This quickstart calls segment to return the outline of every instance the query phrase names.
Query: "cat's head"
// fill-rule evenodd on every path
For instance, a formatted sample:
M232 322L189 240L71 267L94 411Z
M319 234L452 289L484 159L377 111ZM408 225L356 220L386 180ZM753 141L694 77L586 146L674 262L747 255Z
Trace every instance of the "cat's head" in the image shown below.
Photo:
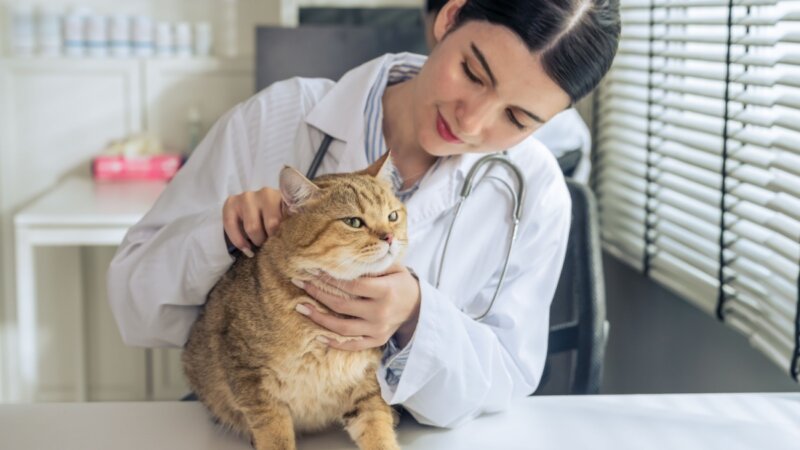
M388 154L363 171L349 174L324 175L311 181L291 167L284 167L280 174L280 188L284 201L288 207L288 216L281 225L279 233L282 240L290 246L287 252L288 263L292 265L292 269L312 272L323 271L334 278L343 280L354 279L366 274L376 274L384 271L402 256L407 246L406 211L402 202L394 196L391 185L392 169Z

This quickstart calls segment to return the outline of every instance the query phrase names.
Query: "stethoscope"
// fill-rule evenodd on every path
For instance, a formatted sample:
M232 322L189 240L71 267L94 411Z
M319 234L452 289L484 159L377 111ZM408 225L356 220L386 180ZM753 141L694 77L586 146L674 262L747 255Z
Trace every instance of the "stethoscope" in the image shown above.
M435 287L439 287L450 237L459 214L465 201L473 189L473 181L478 172L482 167L497 164L507 167L517 180L516 190L505 180L497 176L487 175L481 178L475 186L481 181L488 179L493 179L501 183L509 192L513 200L512 217L512 228L500 277L491 300L483 313L471 319L479 321L487 316L493 306L503 284L514 243L517 236L518 227L522 217L525 191L524 177L518 166L511 161L505 152L495 154L491 154L483 157L474 164L466 176L455 211L446 236L440 260L439 268L436 279ZM306 174L308 179L314 178L328 150L333 139L330 135L325 134L323 139Z

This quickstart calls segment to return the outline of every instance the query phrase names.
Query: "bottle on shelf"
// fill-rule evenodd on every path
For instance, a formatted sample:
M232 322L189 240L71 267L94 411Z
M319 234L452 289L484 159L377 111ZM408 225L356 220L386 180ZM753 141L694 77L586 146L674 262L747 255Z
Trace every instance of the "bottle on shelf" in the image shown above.
M158 22L156 26L156 40L155 38L156 55L162 57L170 57L174 55L174 41L173 28L171 24L167 22Z
M65 16L63 24L64 30L64 51L67 56L76 57L80 57L86 55L86 37L85 33L86 29L86 17L92 13L89 9L82 7L72 7Z
M37 32L38 50L39 55L49 57L61 55L63 45L62 32L61 12L56 8L52 6L40 6L38 10L37 26L36 28Z
M12 55L20 57L28 57L33 56L35 48L34 15L34 8L30 5L23 4L14 6L11 10L11 17L10 38Z
M115 57L126 57L130 56L132 52L131 43L131 18L125 14L115 14L110 17L109 22L109 45L111 55Z
M179 22L175 24L175 55L178 57L192 57L192 26L187 22Z
M134 55L140 57L151 57L154 53L155 47L153 21L150 17L144 16L136 16L133 21L133 27L132 38Z
M89 56L94 57L106 57L108 54L108 22L105 16L94 13L91 13L86 16L85 21L86 48Z

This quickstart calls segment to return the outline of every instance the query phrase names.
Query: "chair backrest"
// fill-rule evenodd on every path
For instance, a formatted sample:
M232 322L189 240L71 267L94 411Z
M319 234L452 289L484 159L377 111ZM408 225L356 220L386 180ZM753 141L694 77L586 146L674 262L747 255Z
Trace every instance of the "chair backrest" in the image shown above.
M256 75L257 92L275 82L296 76L307 77L320 77L337 80L347 71L380 55L408 51L417 53L420 49L420 41L424 45L424 36L421 30L413 28L341 25L306 25L296 28L261 26L257 28L256 50L257 54Z
M581 161L582 157L582 152L580 148L572 150L566 152L557 158L560 167L565 177L572 177L578 165Z
M549 344L544 377L535 394L591 394L598 393L601 383L607 331L602 263L595 203L593 194L586 186L568 179L567 183L572 200L572 220L565 262L551 308Z

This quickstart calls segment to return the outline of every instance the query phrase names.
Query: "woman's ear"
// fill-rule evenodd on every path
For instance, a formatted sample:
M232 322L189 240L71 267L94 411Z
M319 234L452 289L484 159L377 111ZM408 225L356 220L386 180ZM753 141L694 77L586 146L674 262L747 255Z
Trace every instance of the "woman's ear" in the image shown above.
M316 195L321 190L302 174L292 167L284 166L279 175L279 183L281 194L283 201L288 207L290 213L297 212L302 205Z
M458 13L467 0L449 0L438 13L434 21L432 33L436 44L440 42L449 31L454 27Z

